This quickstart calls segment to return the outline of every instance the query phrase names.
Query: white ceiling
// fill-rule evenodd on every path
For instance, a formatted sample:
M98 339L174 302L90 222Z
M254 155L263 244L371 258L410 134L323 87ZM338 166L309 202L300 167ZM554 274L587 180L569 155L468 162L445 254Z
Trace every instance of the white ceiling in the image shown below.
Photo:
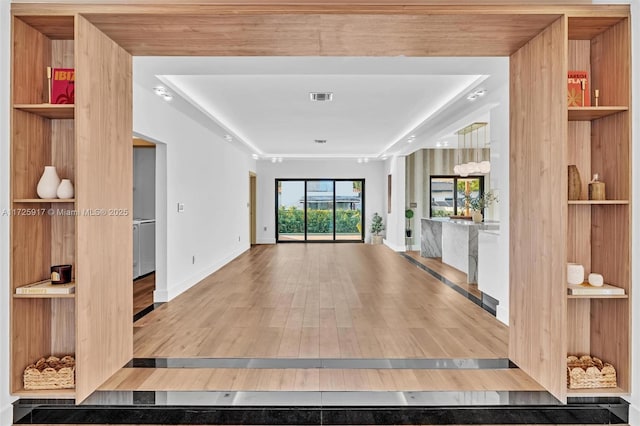
M134 81L149 90L162 84L175 95L172 105L217 127L221 136L232 135L232 141L263 157L307 158L312 157L358 157L379 158L394 154L405 154L423 147L435 147L438 142L449 141L449 146L456 145L451 127L461 121L477 121L474 117L486 117L491 105L491 95L470 103L466 98L468 94L478 88L493 90L506 83L508 68L507 58L273 58L134 57ZM332 102L310 102L309 92L332 92L334 97ZM314 143L314 139L326 139L327 143L322 145ZM412 134L414 139L410 145L407 141Z

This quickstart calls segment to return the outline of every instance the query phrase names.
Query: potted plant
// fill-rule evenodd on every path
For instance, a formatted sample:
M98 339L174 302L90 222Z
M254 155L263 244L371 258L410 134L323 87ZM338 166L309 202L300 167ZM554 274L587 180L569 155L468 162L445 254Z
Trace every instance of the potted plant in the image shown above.
M383 237L379 233L385 229L382 217L376 212L373 216L371 226L371 244L382 244Z
M465 195L465 202L468 204L472 211L472 219L475 223L479 223L483 221L483 213L484 209L490 206L495 202L499 202L497 196L490 191L486 191L482 196L480 196L473 198L469 195Z
M406 209L405 212L405 218L407 219L406 224L406 230L405 230L407 239L412 237L411 220L414 216L414 213L412 209Z

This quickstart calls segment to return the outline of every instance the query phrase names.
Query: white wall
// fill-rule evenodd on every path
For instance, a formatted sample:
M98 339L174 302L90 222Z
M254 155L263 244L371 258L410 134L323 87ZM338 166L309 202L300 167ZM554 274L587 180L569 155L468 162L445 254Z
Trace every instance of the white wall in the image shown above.
M166 285L158 280L154 301L170 300L222 266L250 247L249 236L248 187L249 172L255 168L255 161L247 154L202 126L188 116L177 111L150 90L134 83L134 107L133 124L135 133L153 141L166 143ZM177 203L184 203L184 213L177 212ZM162 218L158 217L157 227L162 227Z
M494 280L491 284L491 296L499 300L497 308L496 317L505 324L509 324L509 260L510 256L509 245L509 145L510 138L509 127L509 94L508 85L500 89L499 100L499 105L490 111L491 153L491 160L492 166L490 187L499 196L499 202L491 208L495 211L493 217L500 221L500 234L497 240L497 257L501 260L494 272Z
M9 111L10 103L9 99L10 75L9 55L10 47L10 5L8 1L0 1L0 76L3 76L0 80L0 212L9 210L9 170L10 166L9 157ZM0 364L0 371L9 371L9 237L9 216L0 213ZM11 402L15 399L9 395L9 375L3 372L0 376L0 425L3 426L12 424Z
M286 159L281 163L273 163L263 160L257 162L257 244L275 244L275 178L326 178L365 179L365 241L369 241L370 237L369 229L373 212L378 212L384 217L383 213L386 209L384 204L384 195L386 191L386 183L384 176L384 167L382 162L357 163L355 159L328 159L290 160Z
M395 156L385 160L385 164L384 201L385 199L384 212L386 215L386 235L384 242L387 246L396 251L405 251L405 212L406 206L405 201L406 161L406 157L402 156ZM391 213L388 213L387 204L387 175L391 175L392 190L391 193Z

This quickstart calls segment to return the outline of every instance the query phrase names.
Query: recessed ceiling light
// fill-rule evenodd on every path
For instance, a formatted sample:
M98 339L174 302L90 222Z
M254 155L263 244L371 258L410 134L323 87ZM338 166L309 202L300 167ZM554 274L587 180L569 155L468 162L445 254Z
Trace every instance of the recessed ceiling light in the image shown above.
M442 144L439 140L436 144L436 147L441 147L442 145Z
M311 92L310 95L310 100L315 102L319 102L332 101L333 99L333 93L331 92Z
M314 143L319 144L326 144L327 142L327 140L325 139L316 139L315 138Z
M259 159L259 155L254 153L253 155L252 153L252 157L254 160L258 160Z
M169 92L168 92L166 88L162 86L157 86L152 89L155 93L155 94L161 97L166 101L170 101L173 99L173 95Z
M224 136L225 140L229 141L229 142L233 140L233 137L231 135L227 134Z
M357 161L358 163L362 163L363 161L363 159L362 158L358 158Z
M364 160L364 163L368 163L369 162L369 158L364 158L363 162Z
M280 163L284 162L283 161L283 158L282 157L278 157L277 161Z
M272 163L276 163L277 162L277 158L276 157L272 157L271 160Z
M485 89L476 89L476 90L468 95L467 98L469 101L473 101L480 97L484 96L487 92L487 90Z

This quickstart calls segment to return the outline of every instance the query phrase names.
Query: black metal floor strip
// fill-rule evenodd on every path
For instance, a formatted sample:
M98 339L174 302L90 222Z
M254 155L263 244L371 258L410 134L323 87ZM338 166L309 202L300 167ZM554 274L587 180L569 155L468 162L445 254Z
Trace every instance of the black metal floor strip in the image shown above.
M431 275L442 283L446 285L485 310L492 315L496 317L496 311L490 306L482 302L482 299L477 297L440 274L427 266L418 261L406 253L401 252L399 254L413 264Z
M133 321L134 323L151 312L163 305L163 304L167 302L162 302L158 303L155 303L148 306L134 315L133 317Z
M324 359L320 358L306 359L278 358L134 358L123 368L236 368L269 369L314 368L349 369L499 369L518 368L506 358L486 359L412 359Z

